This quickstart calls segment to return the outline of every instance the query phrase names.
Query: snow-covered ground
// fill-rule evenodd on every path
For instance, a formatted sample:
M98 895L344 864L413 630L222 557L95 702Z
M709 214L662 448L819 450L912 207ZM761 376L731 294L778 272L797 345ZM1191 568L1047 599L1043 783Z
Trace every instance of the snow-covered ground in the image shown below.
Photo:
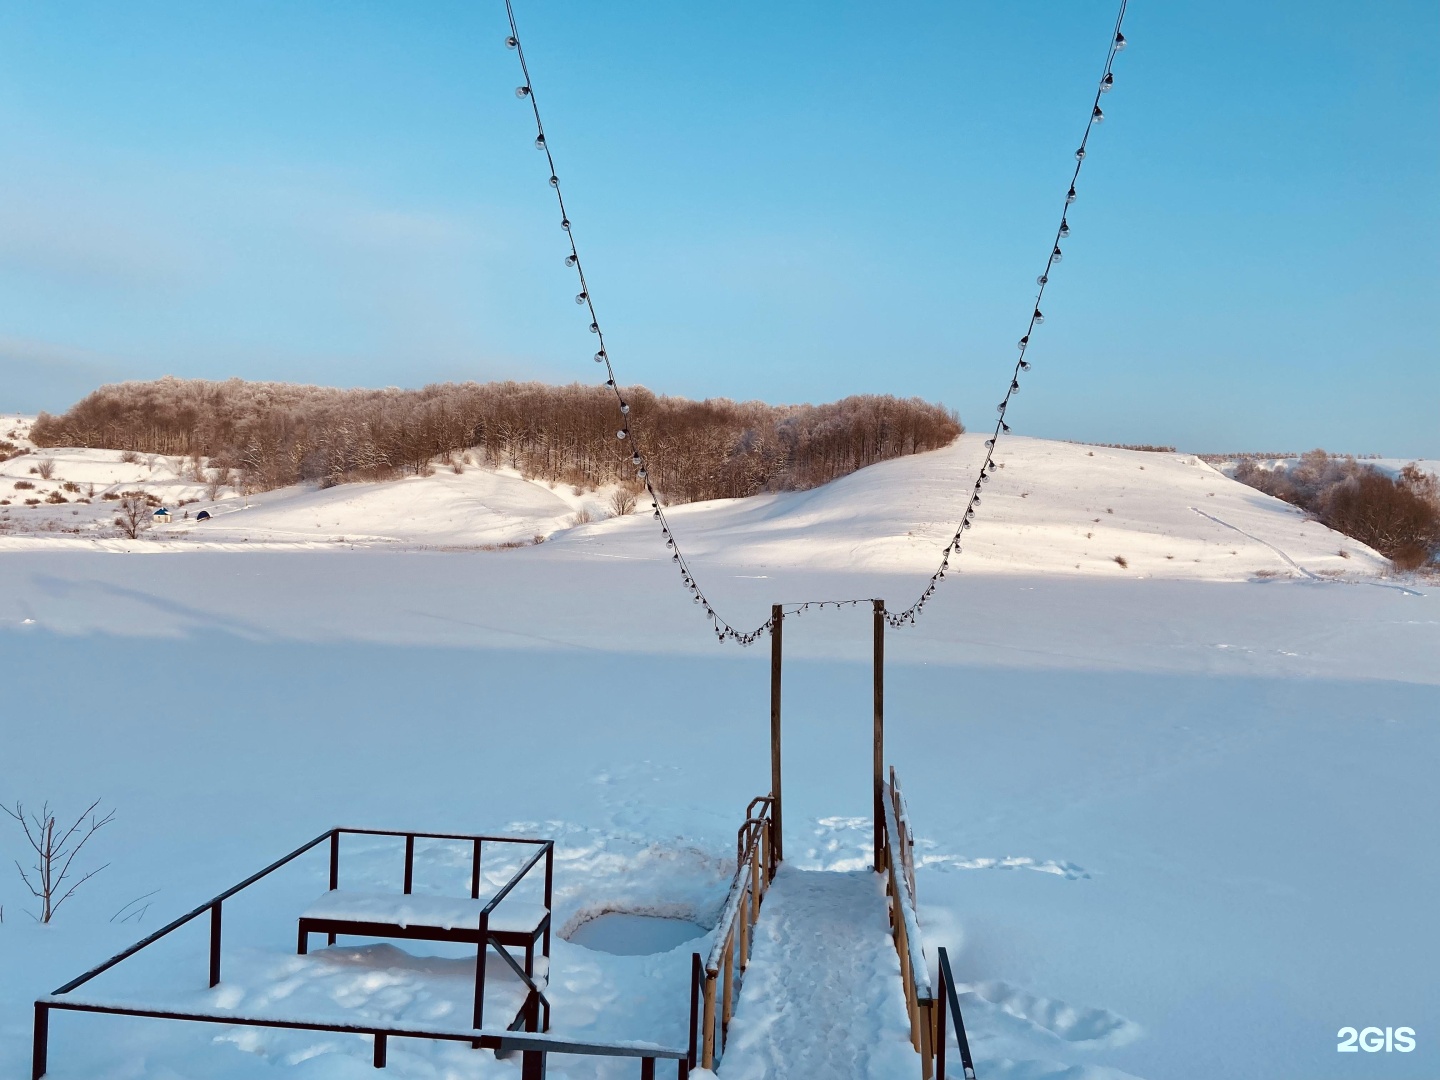
M1440 846L1440 612L1428 580L1389 578L1379 557L1191 458L1013 438L961 558L917 627L888 635L887 758L899 768L917 831L918 892L926 945L950 948L981 1077L991 1080L1253 1077L1432 1077L1440 1073L1440 986L1433 977ZM768 787L768 649L717 648L642 515L571 527L574 494L472 469L384 485L266 493L209 532L177 522L133 543L15 529L0 539L0 799L78 809L98 795L118 812L85 854L108 865L45 928L32 924L18 874L0 871L0 1078L28 1077L30 1001L332 824L553 836L557 840L556 915L566 934L603 911L649 912L714 924L744 803ZM675 508L674 524L709 595L737 626L760 624L773 601L883 596L898 608L915 597L968 492L978 437L956 447L871 468L817 491ZM870 612L849 607L793 617L785 627L786 851L795 869L861 870L870 859ZM463 953L365 944L294 959L294 918L325 886L320 856L226 906L226 1002L436 1019L465 1011ZM366 1039L61 1014L53 1024L51 1076L65 1078L372 1076ZM691 943L632 957L588 949L558 935L551 973L555 1031L683 1044ZM134 960L117 992L204 998L204 927ZM518 1062L440 1043L392 1043L393 1076L518 1077ZM1337 1054L1338 1029L1414 1026L1415 1052ZM360 884L395 887L400 857L377 844ZM639 1067L553 1059L554 1076L634 1076ZM548 536L542 545L484 551L506 528ZM416 878L440 892L452 873L437 851ZM18 829L0 818L0 863L22 855ZM56 452L56 475L78 470L84 455Z

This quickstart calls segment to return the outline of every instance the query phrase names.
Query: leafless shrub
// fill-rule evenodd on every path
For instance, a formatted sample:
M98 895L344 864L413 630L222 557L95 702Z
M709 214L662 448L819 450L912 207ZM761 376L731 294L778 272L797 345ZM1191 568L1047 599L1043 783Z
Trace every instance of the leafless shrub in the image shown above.
M1128 568L1128 560L1123 556L1117 555L1113 557L1113 561L1123 568Z
M532 545L539 545L544 543L546 538L543 534L536 534L532 536Z
M36 466L36 470L41 478L45 480L49 480L53 477L56 464L55 459L46 457L40 460Z
M64 889L65 882L71 878L71 868L75 859L91 837L114 818L114 810L100 818L96 812L101 800L97 799L66 829L58 830L56 818L48 803L44 803L40 812L27 814L22 803L17 802L13 810L7 806L0 806L8 816L20 823L27 841L35 853L37 860L30 873L17 860L15 864L25 885L42 906L36 921L48 924L60 907L86 881L105 868L106 864L88 872L73 881L68 889Z
M592 521L592 515L588 508L582 507L571 516L570 522L572 527L579 527Z
M609 506L615 516L627 516L635 510L637 503L637 494L633 491L623 487L617 489L610 495Z
M457 475L465 473L466 459L456 455L451 455L449 464L452 472Z
M1319 449L1305 453L1294 466L1266 469L1244 460L1236 469L1234 479L1301 507L1324 524L1373 548L1390 559L1399 570L1413 570L1424 566L1440 555L1440 495L1435 478L1412 463L1393 478L1351 457L1332 456Z
M128 464L139 464L141 459L139 454L133 450L126 450L120 454L120 462Z
M231 483L230 469L225 467L216 467L211 469L205 478L207 498L212 501L217 499L222 489Z
M33 482L26 480L20 480L15 482L13 486L17 490L32 490L35 486Z
M64 491L72 493L79 493L80 489L79 485L71 481L65 481L61 486Z
M151 509L142 493L132 492L124 495L120 500L114 523L125 537L134 540L151 527L152 523Z

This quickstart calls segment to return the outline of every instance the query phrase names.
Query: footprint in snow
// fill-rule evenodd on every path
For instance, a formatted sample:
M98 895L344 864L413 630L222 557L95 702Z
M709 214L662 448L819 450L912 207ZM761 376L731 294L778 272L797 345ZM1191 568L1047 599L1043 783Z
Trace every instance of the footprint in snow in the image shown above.
M966 1001L983 1003L982 1009L992 1015L992 1022L1003 1017L1018 1021L1030 1029L1036 1029L1066 1043L1096 1048L1113 1048L1126 1045L1136 1040L1143 1031L1138 1024L1108 1009L1077 1005L1061 1000L1042 997L1008 983L996 980L974 983L959 987ZM972 1006L962 1003L962 1007L968 1012Z

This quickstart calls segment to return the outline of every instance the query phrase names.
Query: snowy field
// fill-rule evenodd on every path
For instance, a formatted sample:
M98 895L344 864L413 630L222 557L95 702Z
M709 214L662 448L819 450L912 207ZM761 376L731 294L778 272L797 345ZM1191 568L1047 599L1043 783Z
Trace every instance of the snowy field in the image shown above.
M1440 889L1440 614L1431 580L1387 577L1380 557L1191 458L1019 439L1008 441L964 554L918 627L888 635L887 756L903 779L916 829L921 918L928 948L949 948L983 1080L1422 1078L1440 1076L1440 935L1433 912ZM44 928L32 923L18 874L0 869L0 1079L28 1077L31 1001L324 829L341 825L551 836L557 843L553 1029L583 1037L684 1043L691 939L662 952L615 956L575 931L599 912L660 913L710 927L723 898L741 810L768 786L768 647L719 649L676 582L646 516L571 525L580 496L474 469L389 484L223 497L215 523L163 525L138 542L33 527L43 514L104 521L97 504L12 507L0 544L0 799L77 811L98 795L118 813L85 853L106 867ZM710 597L742 629L761 623L771 602L879 596L907 607L964 504L981 438L967 435L952 449L873 467L817 491L676 508L675 526ZM295 916L325 888L322 856L226 905L226 982L204 991L206 932L197 925L118 968L107 993L230 1007L452 1023L468 1013L464 952L375 943L293 957ZM786 854L798 869L861 870L869 861L869 610L812 611L785 624ZM60 1080L373 1076L368 1039L62 1014L53 1023L50 1075ZM438 1043L395 1041L388 1075L419 1078L518 1077L518 1061ZM112 451L54 451L56 478L103 487L169 482L163 461L123 476ZM1337 1054L1338 1029L1414 1026L1415 1052ZM399 852L380 843L354 850L357 886L397 888ZM443 892L458 871L440 847L420 852L418 887ZM635 1076L638 1068L552 1058L553 1077ZM18 829L1 819L0 865L22 855ZM4 463L0 489L29 475L30 455ZM876 1032L894 1042L894 1023L876 1013Z

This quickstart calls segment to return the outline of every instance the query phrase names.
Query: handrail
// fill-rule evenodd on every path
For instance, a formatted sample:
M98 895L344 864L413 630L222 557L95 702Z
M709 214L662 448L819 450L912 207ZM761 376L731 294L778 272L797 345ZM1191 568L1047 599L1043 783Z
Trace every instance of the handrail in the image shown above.
M243 881L219 894L97 966L52 992L56 995L66 994L207 911L308 851L342 830L332 829L321 834Z
M404 837L408 836L423 839L463 840L523 844L544 844L553 842L547 839L481 834L459 834L420 832L411 830L393 830L369 828L340 827L331 831L347 834Z
M553 841L542 841L543 846L529 859L491 899L482 910L481 915L488 916L498 904L541 859L553 850Z
M948 1003L952 1016L965 1080L976 1080L976 1076L947 951L943 946L938 949L941 992L938 1003L936 1051L936 1072L940 1080L945 1080L946 1035L945 1030L945 1010Z
M917 916L911 849L913 840L908 831L908 816L895 772L891 766L890 782L882 788L883 818L883 858L891 909L891 922L911 1031L911 1044L920 1056L922 1080L930 1080L933 1075L936 1013L934 995Z
M752 931L761 904L775 872L774 797L767 795L750 800L744 821L737 831L737 866L715 928L713 944L704 963L697 952L692 959L690 1065L714 1069L718 1049L723 1052L737 988L750 959ZM698 1015L694 1003L703 993L703 1008ZM737 955L740 977L735 974Z

